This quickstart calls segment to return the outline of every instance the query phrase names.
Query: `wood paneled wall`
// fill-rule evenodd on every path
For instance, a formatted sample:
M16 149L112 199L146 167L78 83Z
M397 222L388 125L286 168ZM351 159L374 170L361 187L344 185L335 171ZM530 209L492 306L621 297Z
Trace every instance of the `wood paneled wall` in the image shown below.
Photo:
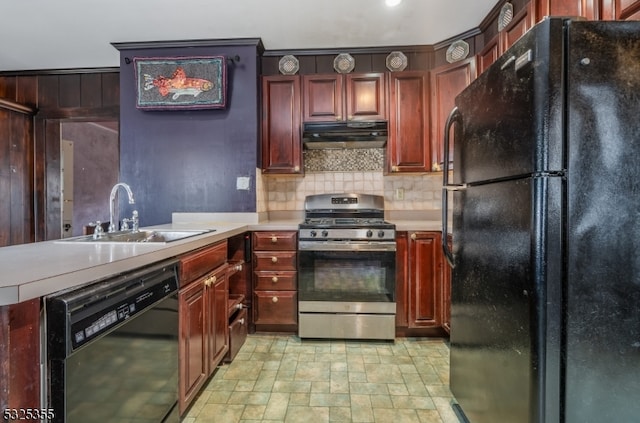
M33 184L33 145L32 138L34 109L8 100L0 100L0 247L17 244L32 242L34 238L33 211L33 198L31 188Z
M25 172L30 172L30 181L23 188L23 192L11 194L33 198L30 209L24 211L25 224L31 226L33 235L21 242L37 241L60 238L60 122L68 121L119 120L119 69L98 69L45 72L38 74L0 74L0 97L37 110L27 137L28 145L19 152L27 162L32 157L31 170L25 166ZM5 119L0 119L0 134L8 133L9 122ZM4 226L0 227L0 242L2 242ZM11 222L11 233L17 230ZM14 131L9 139L17 139ZM0 155L5 154L0 147Z

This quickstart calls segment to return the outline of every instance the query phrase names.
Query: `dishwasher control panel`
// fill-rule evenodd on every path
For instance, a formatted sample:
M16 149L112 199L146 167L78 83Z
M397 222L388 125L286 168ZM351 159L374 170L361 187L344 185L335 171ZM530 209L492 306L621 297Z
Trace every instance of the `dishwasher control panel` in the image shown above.
M112 306L108 309L102 309L93 314L71 323L71 334L73 334L71 341L73 351L87 342L141 312L145 310L164 298L169 294L177 290L177 281L170 278L163 283L156 284L151 286L139 286L140 290L136 292L135 286L126 292L130 294L123 300Z
M46 301L48 351L51 358L63 359L92 340L98 338L122 325L128 320L152 307L178 290L177 264L165 264L133 272L113 279L95 283L88 286L48 297Z

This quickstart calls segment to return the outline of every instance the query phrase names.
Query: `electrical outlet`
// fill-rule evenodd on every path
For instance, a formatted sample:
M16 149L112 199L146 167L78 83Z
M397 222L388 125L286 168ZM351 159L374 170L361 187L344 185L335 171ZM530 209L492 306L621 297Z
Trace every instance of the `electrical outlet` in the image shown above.
M237 190L249 190L250 188L250 177L246 176L242 177L237 177L237 181L236 186Z
M402 188L397 188L395 191L395 199L398 200L404 200L404 189Z

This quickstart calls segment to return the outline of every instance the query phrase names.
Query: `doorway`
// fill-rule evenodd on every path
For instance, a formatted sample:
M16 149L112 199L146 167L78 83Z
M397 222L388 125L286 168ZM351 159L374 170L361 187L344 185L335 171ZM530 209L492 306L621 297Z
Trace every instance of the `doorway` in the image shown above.
M62 121L60 125L60 191L61 205L60 222L61 238L82 235L84 226L97 221L106 222L109 218L109 195L111 188L119 181L119 126L118 121Z

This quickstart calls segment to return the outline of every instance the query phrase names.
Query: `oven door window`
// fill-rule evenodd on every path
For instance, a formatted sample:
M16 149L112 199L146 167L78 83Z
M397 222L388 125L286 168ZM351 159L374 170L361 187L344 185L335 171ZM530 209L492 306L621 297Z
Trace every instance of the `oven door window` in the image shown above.
M331 251L299 251L299 299L305 301L395 302L395 252Z

